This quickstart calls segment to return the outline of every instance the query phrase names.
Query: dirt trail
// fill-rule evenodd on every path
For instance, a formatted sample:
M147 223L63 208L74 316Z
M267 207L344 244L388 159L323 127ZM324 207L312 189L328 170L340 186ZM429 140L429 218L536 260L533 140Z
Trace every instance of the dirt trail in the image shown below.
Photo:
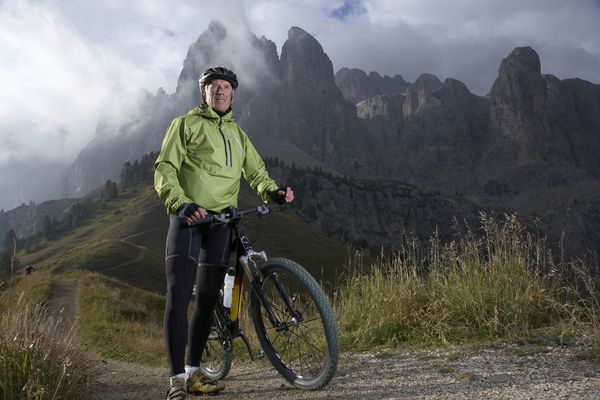
M48 302L48 313L54 317L60 319L62 329L71 329L76 322L78 312L79 280L55 280L52 284L52 295Z
M501 348L470 352L457 349L440 351L403 352L367 352L343 354L337 375L324 390L313 392L300 391L285 383L266 361L254 362L236 361L225 381L227 389L214 398L224 399L395 399L563 399L600 400L600 364L575 358L569 350L556 348L532 348L507 345ZM92 354L90 361L94 372L92 376L94 400L131 400L164 399L168 381L168 373L165 369L104 359ZM56 281L54 295L50 303L52 309L63 308L63 316L76 321L78 281Z

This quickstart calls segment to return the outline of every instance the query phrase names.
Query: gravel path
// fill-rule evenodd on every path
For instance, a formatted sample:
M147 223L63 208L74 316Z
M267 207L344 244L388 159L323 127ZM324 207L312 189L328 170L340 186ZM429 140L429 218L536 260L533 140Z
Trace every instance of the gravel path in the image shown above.
M600 366L591 362L575 359L565 350L555 349L543 354L520 356L515 354L515 348L508 346L502 349L485 350L456 357L456 352L414 352L382 353L364 352L344 355L337 375L325 389L315 392L308 392L295 389L282 380L266 362L235 362L229 377L224 380L227 385L226 390L214 398L221 399L455 399L600 399ZM111 400L163 398L167 387L167 375L165 369L148 367L112 361L105 361L96 375L95 398Z
M320 391L308 392L295 389L285 382L265 360L252 363L243 360L235 361L229 376L224 381L228 387L215 398L224 399L398 399L587 399L600 400L600 364L575 358L570 350L557 348L525 347L507 345L500 348L475 351L456 349L437 351L399 351L344 353L341 358L338 373L327 387ZM104 359L92 354L89 360L94 372L92 385L95 400L129 400L164 399L168 383L168 373L165 369ZM56 295L71 299L71 304L76 304L77 290L72 290L72 283L66 284L68 294L63 296L58 293L64 282L56 285Z

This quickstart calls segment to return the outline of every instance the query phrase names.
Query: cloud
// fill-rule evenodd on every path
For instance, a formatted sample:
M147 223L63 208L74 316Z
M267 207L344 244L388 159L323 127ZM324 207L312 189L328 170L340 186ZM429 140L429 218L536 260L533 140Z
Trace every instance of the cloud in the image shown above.
M463 81L475 93L486 94L491 88L501 61L514 47L530 45L540 53L543 72L552 73L563 79L576 76L596 83L600 82L600 70L597 66L600 61L600 23L600 3L596 0L583 0L572 2L557 0L508 0L500 2L495 0L455 0L448 2L433 0L373 0L328 2L312 0L294 1L293 5L287 1L253 1L249 11L249 20L254 32L263 34L281 45L287 36L287 31L291 25L300 26L316 37L330 57L336 70L342 67L358 68L390 75L400 74L412 82L423 72L435 73L442 79L450 77ZM366 11L353 14L356 9Z
M19 1L3 3L0 13L0 84L2 90L0 97L0 140L4 146L0 147L0 163L10 158L24 159L39 157L56 160L72 158L92 137L95 131L97 115L104 110L116 121L125 118L130 107L141 93L139 89L144 81L145 73L116 55L110 48L93 45L84 39L60 16L32 3Z
M300 26L319 40L330 57L336 70L342 67L355 67L390 75L401 74L412 82L423 72L460 79L474 92L484 95L491 87L501 60L516 46L531 45L540 53L543 71L565 78L576 76L600 83L600 23L600 4L594 0L567 2L560 0L508 0L501 2L490 0L457 0L450 2L430 0L243 0L209 3L186 0L148 0L91 2L83 0L6 0L0 3L0 144L0 163L10 155L22 158L38 155L71 158L94 136L97 114L111 112L115 121L125 117L142 88L154 92L161 86L169 93L173 92L188 48L207 27L210 20L216 19L241 29L233 31L229 51L243 54L248 49L235 43L247 29L274 41L280 50L291 26ZM247 62L235 66L242 71L252 66Z

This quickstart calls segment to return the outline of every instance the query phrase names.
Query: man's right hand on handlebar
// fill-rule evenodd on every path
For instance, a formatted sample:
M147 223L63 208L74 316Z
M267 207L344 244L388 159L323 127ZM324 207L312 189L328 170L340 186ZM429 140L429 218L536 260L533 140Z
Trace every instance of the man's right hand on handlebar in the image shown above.
M208 215L207 211L199 205L195 203L186 203L179 207L178 212L178 216L185 219L189 225L197 220L204 217Z

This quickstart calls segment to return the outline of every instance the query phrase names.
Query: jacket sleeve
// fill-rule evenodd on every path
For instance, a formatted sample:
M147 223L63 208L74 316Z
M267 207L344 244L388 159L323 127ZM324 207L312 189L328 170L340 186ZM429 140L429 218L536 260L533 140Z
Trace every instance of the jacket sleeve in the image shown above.
M181 186L178 178L179 170L186 156L186 136L184 118L176 118L172 122L165 135L159 155L155 163L154 184L155 189L166 208L168 213L175 214L178 208L183 204L192 202L185 194Z
M245 158L242 172L245 179L253 190L260 196L265 203L272 202L268 193L278 188L277 183L271 178L266 170L264 163L258 152L250 141L248 137L244 132L240 130L241 136L244 144Z

